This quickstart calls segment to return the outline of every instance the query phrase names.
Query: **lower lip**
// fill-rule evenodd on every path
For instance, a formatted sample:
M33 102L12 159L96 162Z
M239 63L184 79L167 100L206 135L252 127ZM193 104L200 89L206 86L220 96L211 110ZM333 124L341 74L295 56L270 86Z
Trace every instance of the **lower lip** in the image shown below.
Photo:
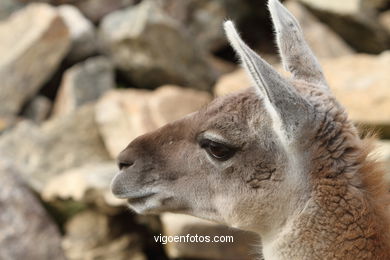
M155 193L151 193L143 196L138 197L128 198L127 201L129 204L144 203L146 200L154 195L155 195Z

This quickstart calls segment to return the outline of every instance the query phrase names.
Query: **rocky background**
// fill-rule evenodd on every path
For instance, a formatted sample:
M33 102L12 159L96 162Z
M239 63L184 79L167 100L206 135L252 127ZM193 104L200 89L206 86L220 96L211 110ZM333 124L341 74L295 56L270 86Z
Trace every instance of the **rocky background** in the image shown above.
M270 20L264 1L240 0L154 0L0 0L0 259L192 259L253 259L258 256L252 246L260 240L255 235L231 229L191 217L169 214L158 216L137 216L110 194L109 183L116 171L115 157L135 137L200 108L213 98L250 85L245 74L236 64L236 59L223 34L222 25L225 18L235 19L242 33L243 37L271 63L279 67ZM357 125L377 129L381 137L377 153L386 163L390 170L390 127L390 0L291 0L284 2L300 21L308 41L320 59L332 90L346 108ZM187 233L202 235L234 235L234 243L159 244L154 241L153 234L178 235Z

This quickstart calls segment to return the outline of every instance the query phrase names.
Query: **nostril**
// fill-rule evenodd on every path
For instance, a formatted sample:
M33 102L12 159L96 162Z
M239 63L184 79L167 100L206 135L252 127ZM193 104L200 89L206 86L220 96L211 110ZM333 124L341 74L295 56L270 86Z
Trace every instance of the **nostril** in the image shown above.
M119 162L118 164L119 170L120 170L126 169L130 167L135 163L131 162Z

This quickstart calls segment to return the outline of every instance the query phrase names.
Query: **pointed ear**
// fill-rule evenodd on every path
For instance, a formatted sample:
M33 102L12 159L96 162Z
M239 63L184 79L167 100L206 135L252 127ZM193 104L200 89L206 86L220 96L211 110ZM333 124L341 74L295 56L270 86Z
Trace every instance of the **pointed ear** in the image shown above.
M240 58L243 66L258 90L259 95L263 98L265 106L272 118L274 130L280 137L283 141L292 142L307 120L309 104L297 91L294 87L289 84L285 79L264 60L251 49L243 42L235 28L233 22L227 21L224 25L225 32L230 43Z
M302 31L298 22L292 14L277 0L269 0L268 5L276 33L277 43L284 67L287 71L291 72L294 78L303 80L312 83L321 85L327 88L326 82L324 78L323 73L318 61L305 41Z

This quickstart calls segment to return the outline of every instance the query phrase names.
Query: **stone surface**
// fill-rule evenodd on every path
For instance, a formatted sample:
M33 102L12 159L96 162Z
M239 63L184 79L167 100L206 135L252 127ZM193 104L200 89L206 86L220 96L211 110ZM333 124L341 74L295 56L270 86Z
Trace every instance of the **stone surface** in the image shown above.
M0 159L0 181L1 185L0 194L0 206L1 210L0 225L0 259L23 259L40 260L65 259L61 246L61 236L58 229L39 201L24 183L21 178L18 170L11 164L5 160Z
M12 127L18 122L18 118L17 117L9 116L1 117L0 115L0 135L8 129Z
M65 230L66 234L62 244L66 255L67 259L112 259L125 260L129 259L140 260L146 260L145 255L141 252L140 244L135 234L121 234L119 236L113 232L118 230L113 229L112 224L108 216L92 210L87 210L75 215L65 226Z
M32 4L27 7L15 13L7 20L0 23L0 56L2 57L0 61L0 77L2 82L0 96L0 115L12 115L18 113L26 100L32 97L52 74L65 55L69 45L69 34L67 28L55 9L45 4Z
M390 48L390 38L384 29L376 19L374 8L371 4L373 0L349 0L345 1L333 0L299 0L302 2L312 8L320 19L326 23L336 32L340 35L353 47L357 50L362 52L379 53L389 48Z
M218 78L222 75L232 72L237 68L236 64L233 63L222 59L217 57L213 55L208 55L207 58L209 63L213 68L216 72L218 76Z
M390 66L390 52L388 51L377 56L373 55L361 54L350 55L332 59L325 59L320 61L324 70L325 76L333 92L341 104L346 107L351 119L357 123L367 125L379 129L381 134L385 137L390 137L390 87L389 89L390 75L387 70ZM214 95L219 96L224 95L247 87L251 85L250 81L243 70L239 70L221 77L214 89Z
M384 136L390 137L390 89L389 85L390 79L390 75L388 71L390 67L390 52L385 52L379 56L361 54L333 59L325 60L321 62L328 82L333 92L343 106L345 106L351 119L355 122L379 128Z
M41 194L44 200L50 202L58 200L72 200L85 203L106 204L101 206L116 206L125 204L125 200L121 200L114 197L110 189L110 184L113 177L118 170L116 162L112 161L102 162L90 164L68 170L52 178L44 188Z
M39 95L29 102L23 112L23 116L37 123L40 123L44 121L48 116L50 112L52 107L52 103L49 98L45 97L46 96Z
M159 3L163 10L170 16L184 25L186 30L201 48L209 52L213 52L226 48L227 42L222 26L223 22L228 18L234 20L243 34L245 39L248 35L251 39L257 36L253 34L259 34L262 36L262 25L260 29L258 24L268 24L269 19L269 15L265 7L266 1L250 1L246 0L242 1L222 0L188 0L184 1L170 0L153 0Z
M0 20L8 18L8 16L14 12L15 11L19 9L23 6L19 1L15 0L3 0L1 1L0 2Z
M343 1L333 0L297 0L316 8L326 10L331 12L336 13L343 15L355 14L367 12L373 12L373 8L381 8L385 6L390 3L390 0L347 0Z
M88 163L104 161L110 159L99 134L94 118L94 105L88 105L67 116L52 120L46 122L39 127L27 121L20 122L12 131L8 131L0 137L0 156L14 160L26 171L24 176L29 183L35 190L40 191L51 178L67 169L73 168Z
M96 57L90 58L83 62L75 65L69 69L64 73L60 88L56 99L53 111L54 116L65 115L73 111L77 108L85 104L96 100L107 91L115 87L114 70L112 63L107 58L103 57Z
M259 238L256 234L238 230L190 216L177 214L165 213L161 217L165 236L186 236L188 233L191 237L196 235L205 237L209 235L210 241L213 241L215 235L222 239L220 236L230 236L225 239L232 239L232 242L193 242L184 242L184 237L182 242L169 242L164 245L168 256L175 259L177 258L202 259L225 259L223 260L234 259L259 259L259 255L255 253L255 249L250 246L258 244Z
M154 91L129 89L125 90L123 89L111 91L101 98L96 107L96 119L105 144L112 158L116 158L120 151L124 149L130 141L140 135L153 130L171 121L179 118L189 113L197 110L201 107L205 105L211 100L211 96L205 92L173 86L164 86Z
M330 11L330 12L344 15L355 14L359 13L361 10L363 2L367 2L369 0L348 0L344 1L332 0L298 0L314 8Z
M73 4L83 12L86 17L95 23L99 22L103 17L113 11L129 6L134 4L135 0L75 0L69 0L68 3ZM52 0L57 2L64 1L62 0Z
M390 36L390 10L384 12L379 15L378 19L380 23Z
M383 8L389 5L390 3L390 1L388 0L365 0L365 2L369 5L374 8L381 9L379 8Z
M215 96L223 96L236 91L239 90L246 88L252 85L248 77L246 72L242 69L240 68L219 78L213 90Z
M186 28L191 36L196 40L197 44L203 48L211 51L216 50L227 43L223 30L221 30L221 26L226 18L232 16L227 14L226 1L192 0L183 1L167 0L158 0L165 12L169 15L183 24ZM233 15L235 19L239 15Z
M305 36L305 38L309 45L312 49L316 56L321 57L336 57L346 55L353 53L353 51L337 34L332 31L329 27L322 23L303 6L299 2L288 1L285 5L293 14L299 22L301 26Z
M144 1L137 5L120 11L114 12L105 17L102 22L100 28L100 35L103 50L108 54L125 77L129 79L138 87L157 87L163 84L176 84L184 86L190 86L197 89L208 90L214 81L215 74L207 63L202 52L185 32L178 22L166 14L152 1Z
M97 37L94 25L87 19L83 15L76 7L69 5L61 5L58 9L60 15L64 21L69 30L70 34L71 42L71 46L67 55L67 59L71 62L78 61L90 56L94 54L97 50Z

